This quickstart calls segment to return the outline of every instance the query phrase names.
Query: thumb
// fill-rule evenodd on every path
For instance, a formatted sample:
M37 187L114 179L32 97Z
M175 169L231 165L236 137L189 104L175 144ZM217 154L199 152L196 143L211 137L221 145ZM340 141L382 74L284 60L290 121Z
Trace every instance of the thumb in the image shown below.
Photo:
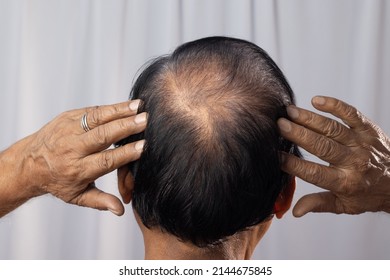
M72 201L70 202L82 206L100 210L108 210L114 214L120 216L124 214L124 206L117 197L111 194L102 191L96 187L94 182L89 184L87 189Z
M295 205L293 209L293 215L296 217L301 217L310 212L325 212L334 213L338 214L341 213L338 209L336 204L337 198L330 192L322 192L316 193L306 195L299 199Z

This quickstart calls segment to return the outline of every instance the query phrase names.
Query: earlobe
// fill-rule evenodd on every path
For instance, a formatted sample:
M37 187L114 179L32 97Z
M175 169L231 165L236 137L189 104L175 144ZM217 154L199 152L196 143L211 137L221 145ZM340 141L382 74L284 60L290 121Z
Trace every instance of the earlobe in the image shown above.
M132 194L134 187L134 178L129 169L127 165L121 167L117 170L118 182L118 186L120 194L124 203L126 204L130 203L130 202L132 198Z
M296 181L295 177L293 177L286 187L285 187L279 195L275 203L274 208L274 213L278 219L281 219L283 216L289 209L291 207L292 201L296 186Z

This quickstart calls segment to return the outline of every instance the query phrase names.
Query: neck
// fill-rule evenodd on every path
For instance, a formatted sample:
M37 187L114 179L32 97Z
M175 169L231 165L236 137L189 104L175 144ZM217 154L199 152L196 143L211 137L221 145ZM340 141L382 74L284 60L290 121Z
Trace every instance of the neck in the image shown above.
M268 221L255 226L245 231L239 232L228 238L220 244L209 246L204 248L200 248L189 242L182 242L176 237L168 233L163 232L158 228L149 229L140 224L143 235L145 247L145 259L171 259L186 259L195 260L208 259L229 260L250 259L256 246L270 225L271 221Z

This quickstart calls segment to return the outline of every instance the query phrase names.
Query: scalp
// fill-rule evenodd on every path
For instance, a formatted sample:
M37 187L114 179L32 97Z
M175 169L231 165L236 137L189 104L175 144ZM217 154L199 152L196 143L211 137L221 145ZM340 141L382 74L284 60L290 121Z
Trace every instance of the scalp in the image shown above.
M292 92L280 70L260 47L241 40L225 38L208 38L182 45L169 56L159 58L149 65L137 80L132 90L133 98L139 98L145 102L143 107L149 114L147 128L142 136L146 139L146 148L139 162L138 173L135 177L135 187L133 195L133 206L146 227L156 227L201 246L214 243L237 232L262 221L270 215L276 198L289 178L279 168L278 150L289 152L292 144L280 138L276 122L279 117L287 117L286 105L293 102ZM138 139L128 138L133 141Z

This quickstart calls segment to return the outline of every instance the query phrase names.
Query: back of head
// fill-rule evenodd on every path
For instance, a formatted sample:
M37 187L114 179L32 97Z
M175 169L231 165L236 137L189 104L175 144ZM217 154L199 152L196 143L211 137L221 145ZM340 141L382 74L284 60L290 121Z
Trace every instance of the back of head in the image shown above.
M280 137L276 123L278 118L287 116L286 105L293 103L293 93L282 73L269 56L259 47L246 41L223 37L211 37L187 43L177 48L173 54L156 59L140 75L133 88L131 98L144 100L143 108L149 115L145 133L125 140L130 141L145 138L146 146L141 158L135 165L131 164L135 178L135 186L133 194L133 206L145 226L151 228L156 227L176 236L183 241L189 241L198 246L214 244L235 233L263 221L272 214L275 200L291 177L280 170L278 151L298 153L296 147Z

